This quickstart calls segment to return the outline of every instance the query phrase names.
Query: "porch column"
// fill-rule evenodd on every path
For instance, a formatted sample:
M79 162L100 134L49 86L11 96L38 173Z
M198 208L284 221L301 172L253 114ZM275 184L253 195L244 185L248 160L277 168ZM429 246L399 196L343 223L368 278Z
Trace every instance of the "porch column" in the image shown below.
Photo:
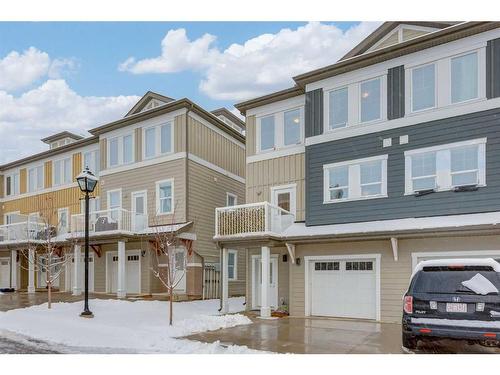
M118 241L118 271L117 294L117 298L126 298L126 266L125 241Z
M223 247L222 252L222 304L222 308L221 313L226 314L229 312L228 299L228 249Z
M73 262L74 266L73 271L73 295L77 296L82 294L82 288L80 276L81 262L81 245L75 245L74 248Z
M28 293L35 293L35 250L33 249L29 249L28 262Z
M18 288L17 283L17 250L11 250L11 288L15 290L19 289Z
M269 304L269 294L270 272L270 248L265 246L261 248L261 276L262 280L261 289L261 303L260 316L266 318L271 316L271 310Z

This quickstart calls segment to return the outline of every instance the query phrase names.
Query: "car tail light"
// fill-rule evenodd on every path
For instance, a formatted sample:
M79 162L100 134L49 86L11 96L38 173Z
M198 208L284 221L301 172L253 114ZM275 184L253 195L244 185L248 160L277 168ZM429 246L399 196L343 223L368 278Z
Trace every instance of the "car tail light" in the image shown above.
M437 310L438 306L437 302L435 301L431 301L429 302L430 308L430 309L435 310Z
M497 335L494 333L484 333L483 336L489 338L496 338Z
M480 303L482 302L476 304L476 311L483 312L485 307L485 303Z
M404 312L408 314L412 314L413 312L413 297L411 296L405 296L404 299Z
M424 333L431 333L432 331L431 329L427 328L423 328L419 330L419 332Z

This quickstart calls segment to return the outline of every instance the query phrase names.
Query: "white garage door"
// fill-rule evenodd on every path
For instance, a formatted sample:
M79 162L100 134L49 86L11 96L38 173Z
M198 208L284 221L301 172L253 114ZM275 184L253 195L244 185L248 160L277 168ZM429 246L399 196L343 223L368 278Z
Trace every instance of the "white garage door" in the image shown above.
M0 258L0 288L9 288L10 286L10 259L8 258Z
M94 259L93 254L89 254L89 291L94 293ZM84 289L84 278L85 266L84 262L85 256L81 255L79 266L79 285L82 290ZM69 283L70 291L73 291L74 285L74 259L72 259L71 264L69 268L69 273L67 277L69 277Z
M126 294L139 294L141 289L140 284L140 251L126 251ZM118 280L118 257L117 252L108 253L108 292L115 293L117 292Z
M310 315L353 318L377 319L376 282L376 259L333 259L331 260L313 260L309 262L310 288L309 292L310 300Z

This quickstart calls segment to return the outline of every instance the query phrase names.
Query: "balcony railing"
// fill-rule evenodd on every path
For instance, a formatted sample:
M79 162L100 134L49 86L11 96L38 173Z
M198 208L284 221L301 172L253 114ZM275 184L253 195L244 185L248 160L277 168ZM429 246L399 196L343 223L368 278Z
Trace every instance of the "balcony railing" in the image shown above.
M293 214L279 207L266 202L255 203L228 207L216 208L216 213L215 221L216 225L215 232L215 237L235 236L249 234L280 234L294 222L295 218Z
M148 227L146 214L140 214L123 209L110 209L108 210L104 210L91 212L89 218L89 233L98 233L119 231L124 232L139 232ZM85 218L84 214L77 214L71 216L71 233L83 233L85 229Z
M42 241L46 239L48 235L46 225L38 220L28 218L26 215L16 215L10 217L11 223L3 225L0 225L0 242L14 242L35 241L39 240Z

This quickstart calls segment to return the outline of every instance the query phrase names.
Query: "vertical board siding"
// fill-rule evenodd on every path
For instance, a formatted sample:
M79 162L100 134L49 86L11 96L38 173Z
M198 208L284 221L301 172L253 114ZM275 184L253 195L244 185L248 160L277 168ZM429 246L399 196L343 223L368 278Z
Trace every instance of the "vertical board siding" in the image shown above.
M4 189L5 185L5 177L4 175L0 175L0 198L3 198L5 193ZM1 216L3 216L2 214Z
M186 123L186 114L181 114L183 115L176 116L174 120L174 152L186 152L186 130L187 132Z
M79 152L74 154L73 155L73 163L72 167L73 177L72 181L76 181L76 177L82 172L82 156L81 152Z
M306 147L307 191L307 225L318 225L429 216L487 212L500 210L500 176L498 172L500 165L500 109L494 109L410 126ZM481 187L478 191L457 193L452 191L439 192L419 197L405 194L405 168L404 151L474 139L487 137L486 152L486 187ZM388 198L371 199L330 204L323 204L323 165L384 154L388 154L387 177L387 186ZM392 138L394 144L390 147L382 148L382 140L386 138ZM409 143L400 145L398 138L403 135L409 135Z
M139 128L135 129L135 137L134 135L135 141L135 161L138 162L142 161L142 153L143 155L142 146L142 133L143 129L142 128Z
M48 161L44 163L44 177L45 181L44 184L45 188L50 188L52 185L52 179L53 163L52 161Z
M27 170L26 168L22 168L21 170L20 168L20 194L26 193L27 191Z
M404 117L405 113L405 74L404 67L405 66L401 65L388 70L387 83L387 116L388 120Z
M246 153L247 157L252 156L256 154L256 119L255 115L251 116L247 116L246 119Z
M500 97L500 38L496 38L498 39L491 40L487 42L486 53L486 95L488 99Z
M296 221L303 221L305 214L305 163L304 154L302 153L283 157L260 161L247 164L246 191L246 203L253 203L266 201L271 202L271 187L296 183L297 185L296 208L297 214Z
M312 91L306 92L305 99L305 137L309 137L321 134L323 133L323 91L321 88Z
M100 139L99 143L100 163L100 170L105 170L107 167L107 140L105 139Z

